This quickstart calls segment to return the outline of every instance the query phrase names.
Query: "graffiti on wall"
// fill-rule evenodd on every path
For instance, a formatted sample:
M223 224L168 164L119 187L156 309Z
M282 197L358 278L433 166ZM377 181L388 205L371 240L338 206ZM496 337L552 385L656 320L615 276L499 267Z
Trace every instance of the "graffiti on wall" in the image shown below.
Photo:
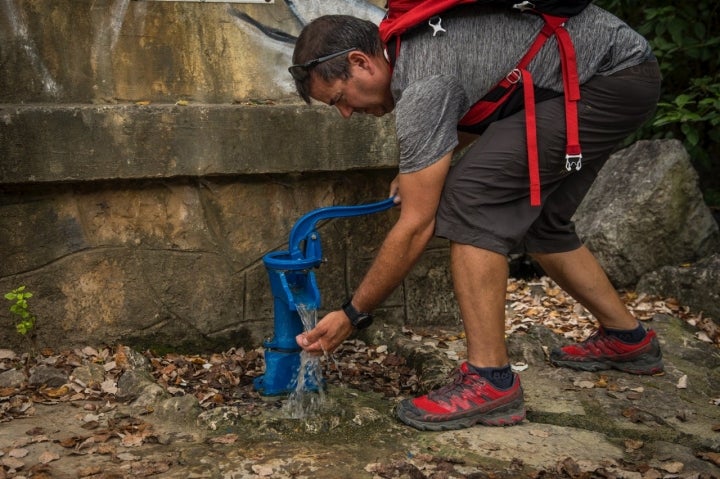
M251 56L266 59L260 74L253 77L253 81L272 86L269 90L292 95L294 88L287 72L297 34L311 19L330 14L347 14L379 23L386 11L368 0L276 0L272 5L250 7L228 2L226 10L230 23L237 27L252 46L228 44L228 48L235 49L233 58L248 61ZM146 32L145 23L150 3L143 1L111 0L98 5L93 2L72 4L73 8L67 8L57 5L54 10L69 15L86 14L90 19L90 29L84 38L88 46L87 67L97 90L111 96L113 91L113 78L117 71L116 55L124 55L117 51L120 38L132 38L141 43ZM37 19L29 19L32 4L23 0L0 0L0 57L20 59L32 72L33 77L39 79L44 97L61 99L73 87L63 84L63 78L71 77L68 72L59 70L64 64L69 68L78 68L77 64L50 59L38 45L43 39L45 23L39 29ZM272 14L258 19L247 12L258 13L258 8L272 9ZM65 55L70 53L61 49L55 51L55 55ZM88 12L77 12L77 8L89 8ZM204 9L203 2L191 8ZM258 55L247 55L247 51L258 51ZM181 53L177 57L187 58L188 53ZM3 51L3 45L12 49ZM176 75L183 72L178 67ZM170 44L170 48L182 48ZM41 18L45 10L40 9ZM278 18L276 22L267 18ZM222 55L216 51L210 54Z

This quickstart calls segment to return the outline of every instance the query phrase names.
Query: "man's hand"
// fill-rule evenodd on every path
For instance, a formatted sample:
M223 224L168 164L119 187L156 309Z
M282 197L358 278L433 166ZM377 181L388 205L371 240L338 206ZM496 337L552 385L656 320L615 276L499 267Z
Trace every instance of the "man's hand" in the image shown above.
M328 314L319 321L314 329L308 332L301 334L296 337L297 342L305 351L316 354L331 353L353 332L353 328L348 318L342 310L338 310Z

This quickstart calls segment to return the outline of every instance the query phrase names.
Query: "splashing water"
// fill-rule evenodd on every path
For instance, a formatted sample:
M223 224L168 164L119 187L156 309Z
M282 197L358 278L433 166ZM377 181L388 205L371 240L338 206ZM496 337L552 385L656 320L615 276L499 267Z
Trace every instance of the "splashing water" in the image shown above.
M322 386L322 373L319 356L312 355L303 350L300 354L300 366L295 389L289 396L284 408L290 417L296 419L302 419L313 415L320 411L325 402L325 396ZM302 304L298 304L297 309L305 330L307 332L313 329L317 322L317 309L309 308Z

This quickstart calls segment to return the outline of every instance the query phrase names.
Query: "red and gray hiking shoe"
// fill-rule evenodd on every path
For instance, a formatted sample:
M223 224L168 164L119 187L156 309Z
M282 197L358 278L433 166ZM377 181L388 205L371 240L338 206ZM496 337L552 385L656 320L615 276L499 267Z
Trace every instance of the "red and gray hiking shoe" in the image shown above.
M396 414L401 421L420 430L440 431L464 428L479 424L491 426L507 426L521 422L526 414L523 398L523 392L518 374L514 374L513 385L506 390L497 389L485 379L471 370L465 361L458 369L452 383L418 398L404 400L397 405Z
M605 330L601 328L585 341L553 349L550 355L550 364L586 371L595 371L611 369L615 369L633 374L650 375L659 373L664 370L662 355L657 337L653 330L648 330L646 336L641 342L634 344L626 343L615 337L606 334Z

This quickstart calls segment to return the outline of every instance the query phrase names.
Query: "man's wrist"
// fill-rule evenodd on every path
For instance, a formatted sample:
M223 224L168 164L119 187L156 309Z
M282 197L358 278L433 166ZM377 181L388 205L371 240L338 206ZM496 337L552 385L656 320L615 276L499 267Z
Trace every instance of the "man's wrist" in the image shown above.
M349 319L353 327L359 330L365 329L371 325L373 321L373 316L368 313L358 311L352 304L352 297L342 305L342 309L346 315Z

